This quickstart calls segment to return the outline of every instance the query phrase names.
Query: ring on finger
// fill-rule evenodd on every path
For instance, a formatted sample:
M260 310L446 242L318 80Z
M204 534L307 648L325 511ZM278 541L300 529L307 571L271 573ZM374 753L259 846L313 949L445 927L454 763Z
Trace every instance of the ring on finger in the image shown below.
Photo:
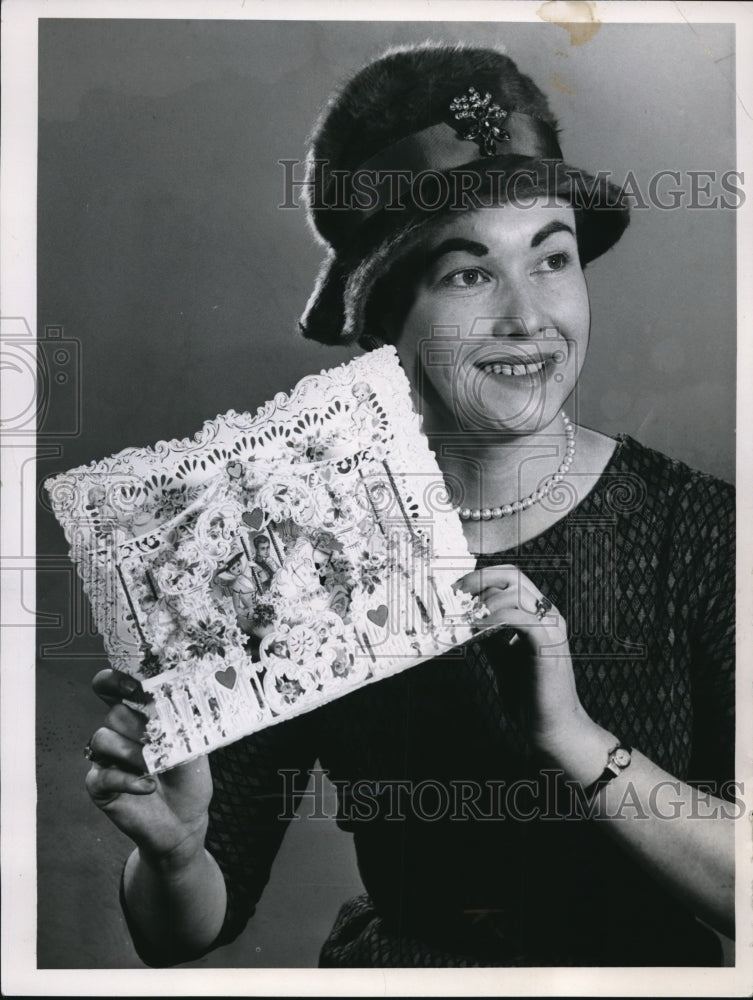
M553 607L552 602L547 598L542 596L542 597L536 599L535 610L536 616L540 622L549 614Z
M83 750L83 755L85 759L93 763L101 763L101 759L93 748L90 740L88 741Z

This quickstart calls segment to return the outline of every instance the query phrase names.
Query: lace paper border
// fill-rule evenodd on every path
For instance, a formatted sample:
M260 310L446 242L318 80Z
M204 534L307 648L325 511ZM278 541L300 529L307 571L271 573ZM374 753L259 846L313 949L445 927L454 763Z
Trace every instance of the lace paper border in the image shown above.
M336 368L303 378L289 395L279 393L253 416L232 411L206 423L195 437L130 450L55 477L46 483L54 512L64 529L113 667L136 675L153 698L144 754L150 771L158 772L430 658L470 638L476 602L453 591L452 584L473 567L458 516L448 504L443 479L411 404L410 387L393 347L385 347Z

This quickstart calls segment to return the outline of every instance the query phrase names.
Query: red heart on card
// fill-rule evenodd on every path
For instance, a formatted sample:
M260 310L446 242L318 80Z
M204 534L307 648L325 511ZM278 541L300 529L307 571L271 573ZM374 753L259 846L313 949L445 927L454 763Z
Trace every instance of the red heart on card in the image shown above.
M388 609L386 605L382 604L378 608L367 611L367 618L379 627L383 627L387 621L388 615Z
M231 666L223 670L215 673L215 677L217 681L228 689L232 690L237 680L237 675L235 669Z
M246 512L242 515L242 521L254 530L258 530L262 526L264 518L263 512L260 508L256 508L252 511Z

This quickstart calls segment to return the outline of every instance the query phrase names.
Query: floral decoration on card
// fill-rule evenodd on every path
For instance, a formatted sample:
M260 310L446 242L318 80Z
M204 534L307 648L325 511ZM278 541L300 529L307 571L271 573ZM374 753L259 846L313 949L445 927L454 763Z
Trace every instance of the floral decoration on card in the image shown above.
M456 513L449 504L442 476L411 404L409 385L392 347L385 347L334 369L304 378L289 395L279 394L254 415L231 412L206 423L196 437L127 451L58 476L47 482L53 508L66 533L112 665L138 677L150 698L145 757L150 771L161 771L442 653L472 637L480 610L476 600L454 591L453 584L474 566Z

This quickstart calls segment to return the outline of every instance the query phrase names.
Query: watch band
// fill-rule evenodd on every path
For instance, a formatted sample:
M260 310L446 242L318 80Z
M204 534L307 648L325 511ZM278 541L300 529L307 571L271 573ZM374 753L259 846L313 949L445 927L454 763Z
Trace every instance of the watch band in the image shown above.
M584 793L588 802L606 785L630 765L632 758L632 747L619 743L609 752L607 765L601 775L590 785L586 788Z

